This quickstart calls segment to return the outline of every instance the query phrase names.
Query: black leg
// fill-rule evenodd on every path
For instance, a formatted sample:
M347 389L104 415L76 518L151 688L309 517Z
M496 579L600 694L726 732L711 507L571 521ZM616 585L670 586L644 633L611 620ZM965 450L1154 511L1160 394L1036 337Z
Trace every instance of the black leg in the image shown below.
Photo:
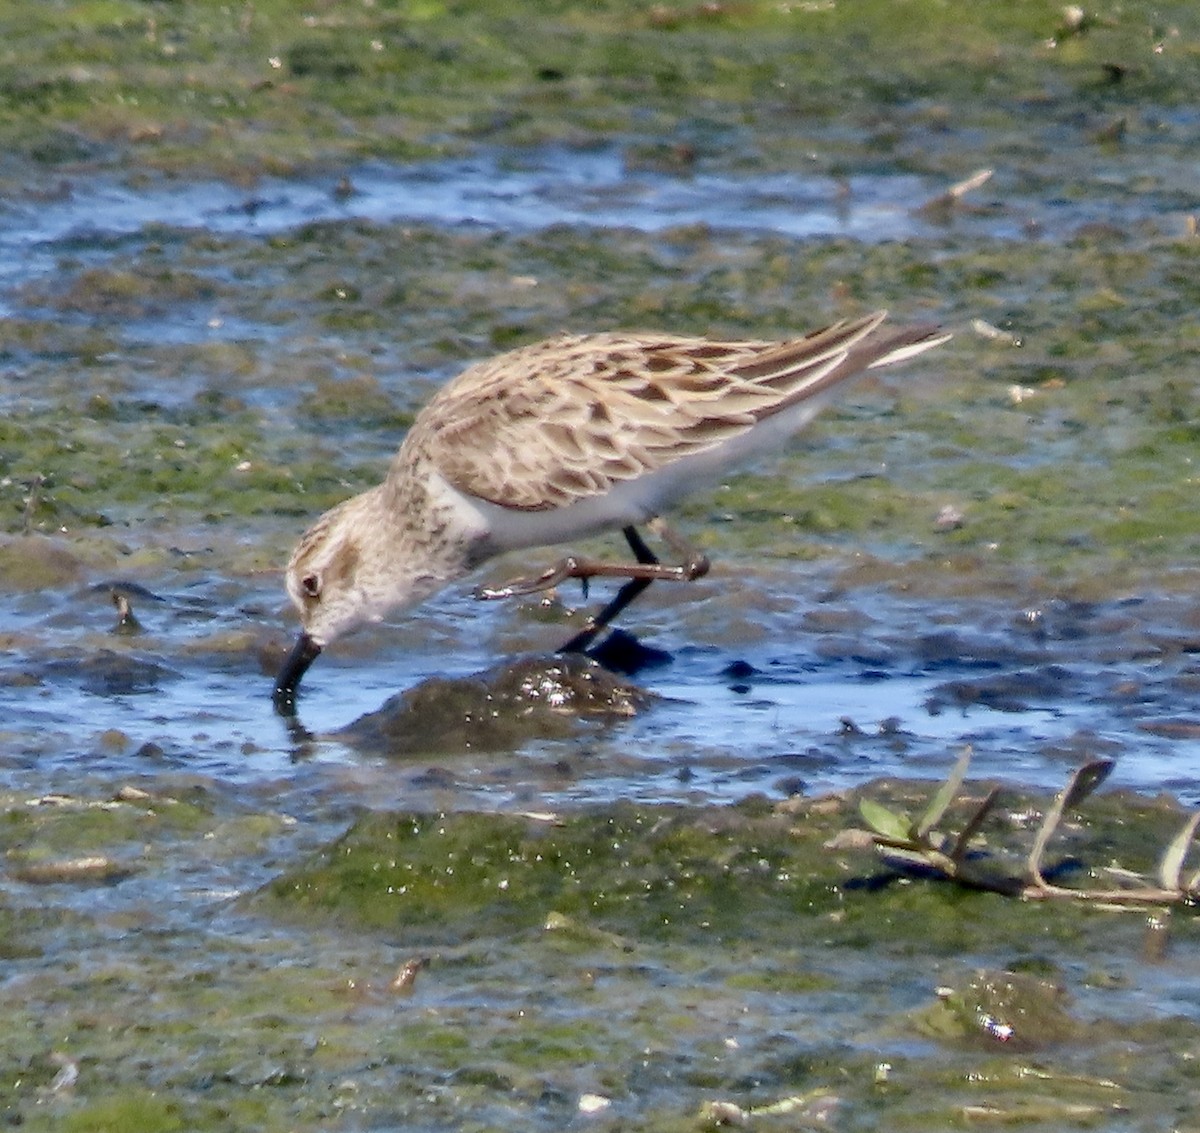
M709 561L657 518L651 522L655 530L684 560L680 565L664 567L633 526L623 527L623 533L639 564L646 568L646 573L630 578L607 605L588 622L587 626L558 649L559 653L584 652L592 645L596 637L657 578L689 581L702 576L709 568Z
M639 564L658 564L660 561L646 544L634 526L626 526L621 530L635 556Z
M620 589L615 597L595 616L589 619L588 624L559 648L556 652L561 653L584 652L591 646L595 639L613 620L646 589L651 585L652 579L640 578L627 581Z
M518 578L501 587L480 587L474 592L477 598L492 600L533 593L553 587L569 579L579 579L585 584L594 577L611 577L628 579L615 596L584 628L561 647L558 652L583 652L590 646L599 633L655 580L692 581L705 575L711 567L708 558L665 524L658 516L649 521L649 526L680 558L679 564L663 564L632 525L624 527L622 531L637 561L633 564L604 562L568 556L533 578Z

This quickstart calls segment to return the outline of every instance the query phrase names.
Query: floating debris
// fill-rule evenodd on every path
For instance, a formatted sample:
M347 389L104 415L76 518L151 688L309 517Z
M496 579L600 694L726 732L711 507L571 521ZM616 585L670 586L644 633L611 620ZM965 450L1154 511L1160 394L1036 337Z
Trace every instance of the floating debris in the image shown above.
M111 596L118 613L118 620L113 629L114 634L125 635L135 635L141 633L143 628L133 612L132 605L127 595L118 591L113 591Z
M611 1107L612 1103L610 1098L601 1095L590 1093L585 1093L580 1097L577 1108L580 1113L586 1115L592 1115L600 1113Z
M956 837L935 830L963 786L971 752L969 748L962 752L949 776L919 818L913 818L865 797L859 800L859 810L870 829L872 840L881 857L900 873L959 882L965 886L1032 900L1063 898L1088 901L1117 908L1128 906L1194 904L1200 899L1200 869L1185 879L1182 875L1185 860L1200 827L1200 811L1192 813L1164 851L1154 881L1110 865L1103 872L1116 883L1110 888L1070 888L1053 883L1048 876L1060 868L1048 869L1044 863L1045 851L1068 810L1076 809L1104 783L1116 764L1113 759L1093 759L1078 767L1042 817L1021 875L1004 871L987 857L969 852L972 843L1000 797L1001 787L992 787L975 808ZM838 849L850 843L844 837L837 842Z
M954 505L946 504L941 507L934 521L935 529L941 531L955 530L962 527L965 521L964 513Z
M993 169L982 169L963 180L952 185L944 192L927 201L917 209L918 214L922 214L927 217L940 218L948 214L955 209L961 207L967 194L985 185L993 177Z
M1008 392L1009 400L1015 406L1020 405L1026 401L1036 396L1037 392L1034 388L1017 384L1009 385Z
M979 336L999 344L1015 347L1023 346L1023 341L1021 337L1011 332L997 327L981 318L974 318L970 324L973 331Z
M419 972L429 967L430 961L428 957L422 956L409 959L402 964L388 986L391 991L406 995L411 995L415 988L416 978Z
M114 883L132 876L135 870L106 856L96 855L63 860L15 863L10 868L11 875L18 880L32 884L44 885L66 883Z
M77 1063L67 1055L61 1052L53 1052L50 1056L50 1061L60 1068L46 1090L47 1094L60 1094L71 1090L79 1079L79 1068Z

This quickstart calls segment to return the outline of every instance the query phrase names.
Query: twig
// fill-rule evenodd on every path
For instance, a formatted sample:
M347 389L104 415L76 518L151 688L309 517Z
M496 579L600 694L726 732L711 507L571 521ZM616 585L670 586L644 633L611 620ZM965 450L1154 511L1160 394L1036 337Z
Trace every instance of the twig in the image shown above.
M1046 849L1067 811L1078 807L1104 783L1116 764L1110 759L1094 759L1077 768L1044 815L1025 863L1025 878L992 873L967 860L968 847L999 800L1001 787L993 787L973 812L946 852L947 838L935 832L965 780L971 753L966 749L918 821L867 798L859 799L859 810L871 829L871 839L882 858L897 869L921 872L968 887L1033 900L1070 899L1115 906L1169 905L1200 902L1200 869L1183 884L1181 880L1187 855L1200 829L1200 811L1192 814L1168 845L1158 865L1156 886L1135 873L1130 875L1135 884L1122 888L1068 888L1047 882L1042 864Z

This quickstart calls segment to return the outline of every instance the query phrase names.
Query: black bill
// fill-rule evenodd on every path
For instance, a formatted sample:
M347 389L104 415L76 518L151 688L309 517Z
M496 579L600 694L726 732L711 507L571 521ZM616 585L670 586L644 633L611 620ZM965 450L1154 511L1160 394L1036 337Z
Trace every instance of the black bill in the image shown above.
M302 632L287 657L276 679L273 694L273 702L277 711L284 715L294 714L296 690L299 683L309 668L321 652L323 647L306 634Z

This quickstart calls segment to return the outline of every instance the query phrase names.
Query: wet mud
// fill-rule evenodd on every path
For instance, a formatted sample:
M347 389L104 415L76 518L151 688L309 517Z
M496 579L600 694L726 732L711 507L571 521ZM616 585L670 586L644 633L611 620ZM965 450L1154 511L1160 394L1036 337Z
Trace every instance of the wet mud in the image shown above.
M533 657L505 663L470 677L430 679L390 699L376 711L359 718L336 734L356 751L396 758L435 754L459 756L481 751L514 750L534 740L567 738L590 721L604 723L634 716L653 700L650 694L580 653L553 657Z
M1189 4L1076 12L1041 5L827 4L335 6L308 13L275 3L17 5L0 62L0 987L0 1115L27 1130L468 1129L937 1128L990 1121L1048 1130L1106 1125L1189 1129L1199 1111L1197 939L1191 908L1120 910L1093 901L1020 901L892 868L864 840L862 802L917 815L964 745L973 762L951 829L998 783L1003 795L971 851L1013 874L1071 770L1101 755L1116 761L1105 789L1065 815L1046 864L1057 884L1098 889L1160 874L1165 847L1200 801L1200 665L1196 213L1200 28ZM319 512L377 481L419 406L472 360L564 330L654 328L689 334L777 337L878 308L955 331L952 343L831 412L775 462L733 474L674 518L716 563L701 583L654 587L625 613L604 668L552 653L605 596L563 590L546 603L476 603L466 587L323 654L288 721L271 710L271 682L295 630L278 577L292 543ZM499 580L541 568L541 560L497 563Z

